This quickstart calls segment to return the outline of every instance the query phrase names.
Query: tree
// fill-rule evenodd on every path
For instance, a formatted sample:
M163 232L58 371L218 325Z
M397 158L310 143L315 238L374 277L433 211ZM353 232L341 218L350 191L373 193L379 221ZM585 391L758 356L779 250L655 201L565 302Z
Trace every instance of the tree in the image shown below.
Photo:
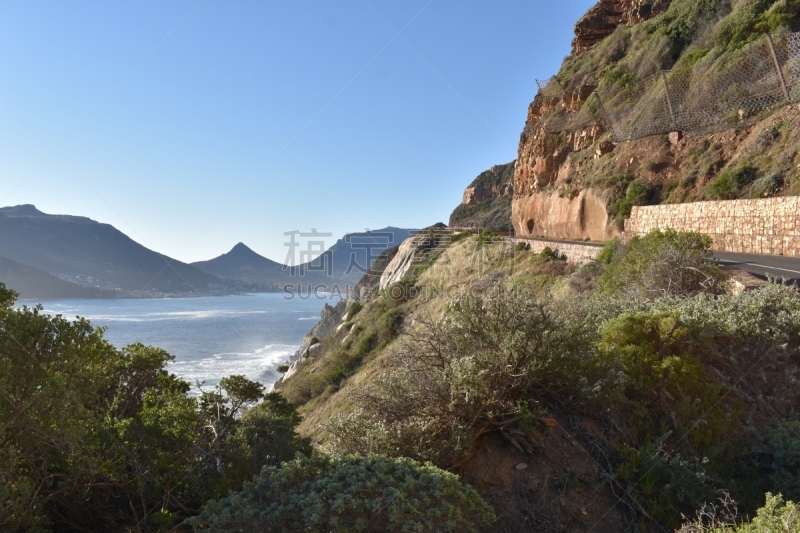
M310 452L308 442L294 433L300 419L292 406L270 394L264 402L263 386L242 376L225 377L215 389L198 398L190 396L190 384L167 371L166 365L173 359L166 351L136 343L118 350L103 338L103 328L94 328L85 318L72 321L42 313L42 307L13 309L16 295L0 284L0 495L0 527L3 531L88 530L118 530L123 527L140 531L162 530L195 513L207 499L238 488L264 465L291 459L297 451Z

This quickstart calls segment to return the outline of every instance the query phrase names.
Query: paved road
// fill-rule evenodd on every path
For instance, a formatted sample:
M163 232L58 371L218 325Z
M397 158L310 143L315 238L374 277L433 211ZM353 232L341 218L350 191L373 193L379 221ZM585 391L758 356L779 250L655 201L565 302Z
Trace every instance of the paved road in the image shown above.
M714 251L714 257L722 267L746 271L763 279L773 277L779 280L784 279L788 282L800 285L800 258L755 254L746 254ZM550 239L536 239L534 240L553 242L554 244L563 243L579 244L592 246L603 247L602 243L579 241L562 241Z
M754 254L745 254L725 252L714 252L714 258L724 267L747 271L762 278L773 277L779 280L785 278L788 282L800 285L800 258Z

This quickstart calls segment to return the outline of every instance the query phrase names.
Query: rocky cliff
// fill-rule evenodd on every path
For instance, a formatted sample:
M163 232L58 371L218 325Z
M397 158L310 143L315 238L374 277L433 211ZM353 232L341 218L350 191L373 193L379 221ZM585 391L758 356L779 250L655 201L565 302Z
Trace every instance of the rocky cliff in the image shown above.
M478 228L501 230L509 229L509 223L511 215L511 201L513 194L513 183L514 171L516 161L507 164L494 166L478 175L463 193L462 202L453 212L450 217L449 223L451 227Z
M614 32L618 26L636 24L642 22L666 11L671 0L600 0L585 16L581 18L575 26L575 37L572 44L573 54L579 54L592 48Z
M513 185L512 224L519 235L558 238L604 240L619 234L633 206L720 199L751 198L797 194L800 189L800 158L798 152L800 118L795 105L748 116L742 111L709 129L650 136L624 143L615 142L604 110L593 93L620 94L667 69L695 72L693 83L701 83L726 70L736 83L734 64L746 67L764 34L800 30L800 5L796 2L769 1L728 3L721 0L689 1L601 0L576 24L572 55L566 58L556 78L543 88L529 107L525 129L521 135Z

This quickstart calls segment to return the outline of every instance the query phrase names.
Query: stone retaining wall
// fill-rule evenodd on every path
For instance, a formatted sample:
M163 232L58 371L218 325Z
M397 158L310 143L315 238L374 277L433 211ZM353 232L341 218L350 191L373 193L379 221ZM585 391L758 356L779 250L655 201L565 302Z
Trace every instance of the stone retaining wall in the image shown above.
M663 229L671 228L680 231L693 231L708 235L714 240L713 249L721 251L791 256L800 257L800 196L762 199L702 202L668 205L634 207L630 219L625 222L625 236L644 235L656 228Z
M541 252L544 248L549 247L557 253L564 256L568 262L578 265L582 265L590 262L596 258L602 248L601 246L567 242L556 242L544 240L519 238L513 238L512 241L525 243L529 245L532 252L537 253Z

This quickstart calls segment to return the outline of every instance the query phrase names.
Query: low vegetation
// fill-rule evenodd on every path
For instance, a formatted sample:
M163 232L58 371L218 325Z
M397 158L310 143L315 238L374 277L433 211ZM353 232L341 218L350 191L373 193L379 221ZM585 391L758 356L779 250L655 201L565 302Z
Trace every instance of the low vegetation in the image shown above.
M494 513L475 490L461 483L457 476L430 465L423 465L408 459L390 459L378 456L350 456L336 457L317 456L309 458L301 458L276 467L267 468L241 491L221 500L209 503L200 516L192 520L196 530L218 532L243 531L271 531L291 533L302 531L357 531L361 532L412 531L432 531L475 532L494 523Z
M578 297L511 282L480 293L463 293L450 301L440 316L426 317L418 313L369 379L348 390L348 408L328 422L325 435L326 450L336 453L377 454L432 462L439 467L458 471L473 459L475 447L486 434L511 427L529 428L547 417L592 420L582 431L599 464L606 465L607 484L625 500L631 520L648 529L667 524L675 527L723 490L737 499L742 516L753 516L768 490L794 500L799 499L796 461L800 461L800 425L794 408L800 401L800 391L794 386L800 354L800 297L794 289L777 285L737 296L728 293L727 275L710 260L710 241L698 234L655 231L626 245L610 242L597 262L571 275L591 286Z
M181 530L214 531L248 530L475 531L526 522L492 510L480 495L457 477L475 458L480 443L490 435L528 435L543 424L566 423L602 471L596 490L612 492L629 527L657 531L667 527L693 531L797 531L796 504L800 496L800 388L800 297L794 288L777 285L739 295L728 294L726 275L710 261L708 239L695 234L657 231L626 244L610 242L596 261L574 272L554 249L533 253L502 242L463 238L410 280L401 281L402 297L392 298L388 289L351 308L339 331L319 340L320 347L276 393L266 394L259 384L234 375L192 397L189 384L166 372L167 352L138 344L115 350L89 322L45 316L39 308L12 309L14 294L0 289L0 420L3 424L0 527L10 531L128 528L133 531ZM534 498L518 511L556 529L560 523ZM302 421L295 406L317 423L318 452L296 432ZM560 477L556 488L564 498L577 497L582 482ZM443 281L469 290L425 292ZM482 269L476 270L472 254L480 254ZM728 498L714 508L720 493Z

